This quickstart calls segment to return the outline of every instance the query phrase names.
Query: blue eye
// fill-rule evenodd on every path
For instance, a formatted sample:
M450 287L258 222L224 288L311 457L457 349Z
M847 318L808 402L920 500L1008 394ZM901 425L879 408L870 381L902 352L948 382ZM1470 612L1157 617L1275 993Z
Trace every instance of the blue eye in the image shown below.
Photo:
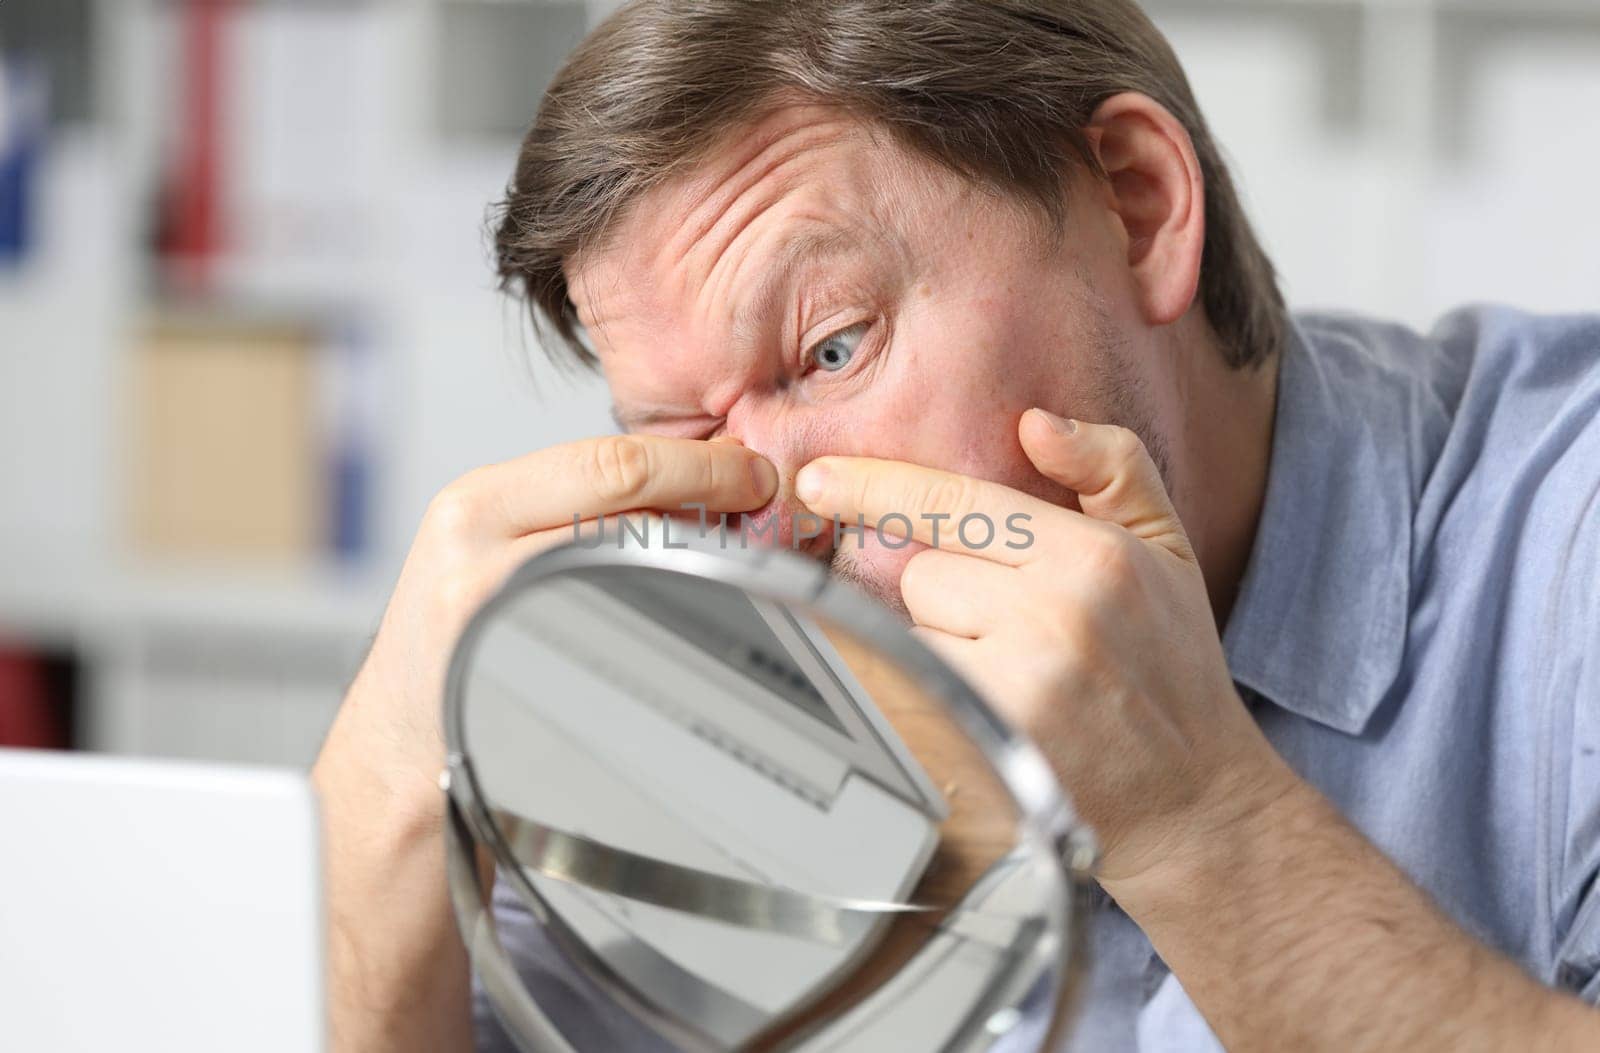
M826 371L838 371L844 369L851 361L869 327L868 323L862 323L837 332L829 336L812 347L808 353L808 357L817 367Z

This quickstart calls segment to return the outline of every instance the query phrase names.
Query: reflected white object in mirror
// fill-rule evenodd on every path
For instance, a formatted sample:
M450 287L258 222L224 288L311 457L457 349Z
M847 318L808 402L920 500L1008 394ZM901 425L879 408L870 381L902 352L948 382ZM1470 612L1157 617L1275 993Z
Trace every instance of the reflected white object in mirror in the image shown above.
M500 944L471 853L480 844L570 967L658 1036L680 1049L932 1050L1037 1049L1062 1016L1073 953L1072 881L1061 852L1087 840L1042 758L884 610L808 561L781 551L606 542L548 552L527 563L469 625L453 661L446 698L453 895L475 965L508 1031L528 1051L570 1048Z

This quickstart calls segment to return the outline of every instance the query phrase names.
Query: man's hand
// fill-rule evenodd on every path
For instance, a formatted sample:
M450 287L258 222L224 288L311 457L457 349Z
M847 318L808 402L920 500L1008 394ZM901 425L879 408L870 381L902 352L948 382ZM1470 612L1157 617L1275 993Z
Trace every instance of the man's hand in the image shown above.
M1077 492L1081 514L990 483L902 463L823 457L800 472L796 492L814 512L854 527L858 513L870 525L895 512L912 520L915 540L934 543L930 514L941 515L938 547L911 558L900 589L919 634L1042 747L1105 849L1100 881L1144 931L1227 1049L1386 1050L1600 1049L1600 1015L1573 998L1541 987L1510 962L1465 934L1272 750L1233 690L1194 554L1147 453L1133 434L1118 428L1060 421L1035 409L1019 425L1021 444L1041 473ZM1017 512L1028 514L1036 542L1020 551L1000 542L967 548L954 528L969 513L1001 523Z
M1004 715L1041 745L1082 815L1100 834L1104 880L1132 877L1257 809L1292 786L1294 778L1263 737L1233 689L1195 554L1146 450L1133 433L1119 427L1071 422L1032 410L1018 427L1022 446L1042 474L1076 492L1082 511L1063 508L1004 486L909 464L859 458L822 457L800 472L797 492L814 513L854 525L860 515L870 526L895 513L912 521L914 540L938 546L913 556L902 573L901 592L918 636L942 655ZM980 514L996 525L1024 513L1033 543L1011 548L1000 530L982 547L968 547L957 528L963 517ZM975 546L989 533L976 525L967 533Z
M445 759L439 713L445 674L457 637L474 611L516 567L536 553L573 538L575 515L585 522L630 511L677 510L687 502L703 502L711 512L746 512L768 503L777 485L776 470L763 457L737 444L634 436L612 436L567 444L474 471L446 488L429 506L369 654L340 711L313 772L322 805L327 850L330 928L330 1005L336 1050L466 1051L470 1046L467 966L450 911L444 877L442 832L443 802L437 781Z
M439 711L446 669L456 638L474 611L515 568L536 553L574 539L574 516L590 523L599 517L644 510L676 511L688 502L703 502L711 513L748 511L767 503L777 485L776 469L760 455L737 444L642 436L609 436L562 445L470 472L437 494L427 510L370 653L351 692L340 721L358 718L370 722L370 748L383 748L388 763L401 765L387 773L404 779L419 778L432 790L444 760Z

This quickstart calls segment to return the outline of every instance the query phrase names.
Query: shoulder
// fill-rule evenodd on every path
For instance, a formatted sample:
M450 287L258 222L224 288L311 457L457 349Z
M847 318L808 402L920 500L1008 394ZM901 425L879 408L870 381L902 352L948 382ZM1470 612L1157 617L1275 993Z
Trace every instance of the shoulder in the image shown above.
M1591 409L1600 391L1600 314L1538 315L1503 307L1475 307L1459 310L1443 317L1430 334L1430 342L1439 349L1439 358L1456 362L1462 383L1463 408L1496 409L1506 413L1564 409L1572 415L1585 406Z
M1483 498L1516 494L1547 499L1549 512L1559 518L1577 516L1600 471L1600 315L1540 315L1501 306L1471 306L1448 313L1426 332L1353 314L1303 313L1294 322L1315 368L1336 378L1337 391L1367 404L1341 407L1344 412L1360 413L1383 442L1399 445L1420 527L1425 535L1439 520L1430 516L1456 508L1464 490Z
M1479 305L1460 308L1442 317L1425 333L1406 326L1346 313L1311 312L1297 315L1294 321L1319 359L1356 364L1401 382L1412 381L1435 403L1428 408L1451 418L1464 411L1517 410L1537 405L1561 405L1600 389L1600 314L1536 314L1505 306Z
M1424 488L1444 498L1465 487L1502 492L1536 485L1537 493L1567 506L1567 515L1578 515L1600 476L1600 314L1540 315L1502 306L1471 306L1446 314L1426 333L1353 315L1307 314L1295 319L1314 355L1334 368L1365 370L1384 385L1393 412L1402 416L1417 498L1425 504Z
M1504 308L1470 308L1445 316L1429 336L1441 365L1431 375L1451 417L1436 473L1444 484L1470 485L1478 493L1524 504L1529 515L1543 510L1565 531L1585 520L1600 480L1600 315L1536 315Z

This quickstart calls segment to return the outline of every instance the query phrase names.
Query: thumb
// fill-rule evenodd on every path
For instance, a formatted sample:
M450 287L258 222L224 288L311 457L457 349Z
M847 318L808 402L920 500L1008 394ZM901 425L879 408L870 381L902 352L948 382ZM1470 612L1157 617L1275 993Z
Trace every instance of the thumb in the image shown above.
M1023 415L1019 427L1019 438L1026 454L1042 474L1076 492L1084 515L1120 526L1140 538L1160 545L1189 562L1196 557L1155 465L1142 441L1135 433L1123 427L1067 420L1036 407Z

